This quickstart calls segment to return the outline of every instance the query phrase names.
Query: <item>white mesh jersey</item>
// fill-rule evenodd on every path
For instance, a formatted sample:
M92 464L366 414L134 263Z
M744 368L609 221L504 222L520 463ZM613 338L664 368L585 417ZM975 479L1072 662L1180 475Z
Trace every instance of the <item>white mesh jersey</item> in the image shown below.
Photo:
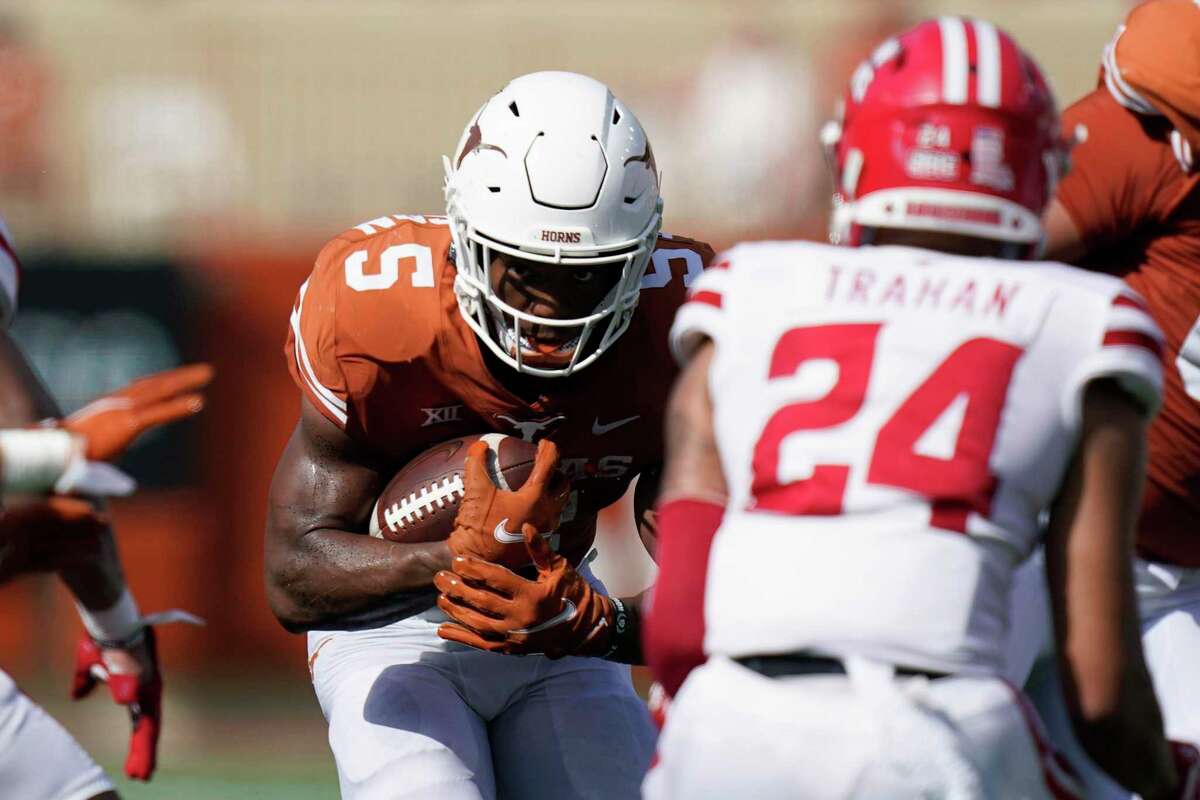
M1140 298L1116 279L1056 264L967 258L902 247L849 248L780 242L740 245L723 256L697 280L671 331L672 349L684 360L706 336L717 345L709 376L717 443L731 498L710 554L705 593L705 651L733 656L806 650L834 655L859 654L935 671L992 673L1000 667L1012 571L1039 540L1038 517L1055 496L1078 438L1083 388L1090 380L1108 376L1120 381L1152 414L1159 404L1161 335Z
M12 245L11 235L4 220L0 217L0 327L8 328L17 309L17 302L20 273L20 266L14 249Z

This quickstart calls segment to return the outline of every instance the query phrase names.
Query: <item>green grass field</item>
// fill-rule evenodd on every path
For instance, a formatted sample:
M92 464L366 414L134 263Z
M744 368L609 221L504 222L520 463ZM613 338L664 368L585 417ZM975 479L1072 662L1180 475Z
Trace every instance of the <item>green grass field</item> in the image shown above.
M169 798L176 800L254 799L259 800L313 800L338 797L338 788L331 761L327 764L277 763L267 760L256 765L237 763L228 764L217 761L191 768L164 767L149 785L121 779L116 782L121 796L132 800L143 798ZM103 764L112 776L119 775L119 761Z
M326 725L308 683L280 683L277 677L256 674L249 680L190 682L186 677L169 677L164 712L164 730L159 752L159 769L148 785L124 779L122 768L128 734L128 717L100 692L79 704L65 699L65 685L39 682L23 686L29 695L57 718L111 775L122 797L132 800L163 798L178 800L312 800L338 797L336 773L326 739Z

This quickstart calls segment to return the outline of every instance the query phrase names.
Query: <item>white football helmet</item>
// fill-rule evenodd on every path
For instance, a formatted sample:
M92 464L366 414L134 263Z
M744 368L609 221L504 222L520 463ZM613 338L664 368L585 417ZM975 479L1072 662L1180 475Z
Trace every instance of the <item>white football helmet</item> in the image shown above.
M487 101L465 129L452 161L445 157L447 213L456 251L457 277L454 287L463 318L497 357L520 372L547 377L563 377L597 360L627 330L638 301L641 283L661 226L659 180L653 154L643 129L631 111L602 84L586 76L564 72L538 72L517 78ZM492 291L487 269L497 252L569 268L619 264L622 273L614 287L589 316L572 319L553 319L523 312L503 302ZM570 359L561 367L536 367L525 362L525 354L534 352L520 324L579 329L558 351Z

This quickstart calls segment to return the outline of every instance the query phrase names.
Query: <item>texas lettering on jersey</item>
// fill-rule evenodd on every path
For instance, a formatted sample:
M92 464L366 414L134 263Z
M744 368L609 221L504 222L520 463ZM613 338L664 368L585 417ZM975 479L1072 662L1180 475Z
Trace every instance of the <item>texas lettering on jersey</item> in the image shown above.
M1059 185L1056 194L1091 252L1082 266L1119 275L1144 298L1164 333L1164 394L1162 410L1149 427L1147 476L1137 546L1142 557L1188 567L1200 567L1200 415L1200 261L1200 171L1180 162L1178 136L1164 117L1140 115L1121 105L1103 86L1069 107L1062 117L1066 131L1085 126L1088 138L1073 150L1071 170Z
M706 243L662 235L647 270L639 304L629 329L599 361L570 377L545 381L545 394L529 403L508 391L489 370L476 337L462 319L453 290L455 266L450 256L451 238L445 218L394 215L358 225L325 245L295 302L285 352L290 373L311 404L349 434L399 467L436 442L474 433L499 432L533 441L549 437L559 446L563 468L576 490L561 530L564 552L582 557L594 536L596 512L619 498L635 475L662 460L662 413L676 372L666 338L676 310L713 253Z

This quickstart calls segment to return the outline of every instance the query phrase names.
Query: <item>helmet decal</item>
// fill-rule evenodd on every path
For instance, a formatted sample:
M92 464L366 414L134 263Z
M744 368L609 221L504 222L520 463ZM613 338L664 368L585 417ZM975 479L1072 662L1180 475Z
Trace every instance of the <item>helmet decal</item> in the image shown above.
M490 150L498 152L507 159L507 153L500 147L482 142L482 132L476 120L469 128L468 136L460 152L455 165L456 169L461 166L463 160L466 156L479 150Z
M924 22L881 44L853 73L837 119L822 130L822 142L836 179L830 237L835 243L859 244L865 229L886 228L935 230L1026 245L1029 253L1042 237L1040 216L1060 172L1068 147L1061 134L1054 99L1036 63L1006 34L987 21L967 17L947 16Z

